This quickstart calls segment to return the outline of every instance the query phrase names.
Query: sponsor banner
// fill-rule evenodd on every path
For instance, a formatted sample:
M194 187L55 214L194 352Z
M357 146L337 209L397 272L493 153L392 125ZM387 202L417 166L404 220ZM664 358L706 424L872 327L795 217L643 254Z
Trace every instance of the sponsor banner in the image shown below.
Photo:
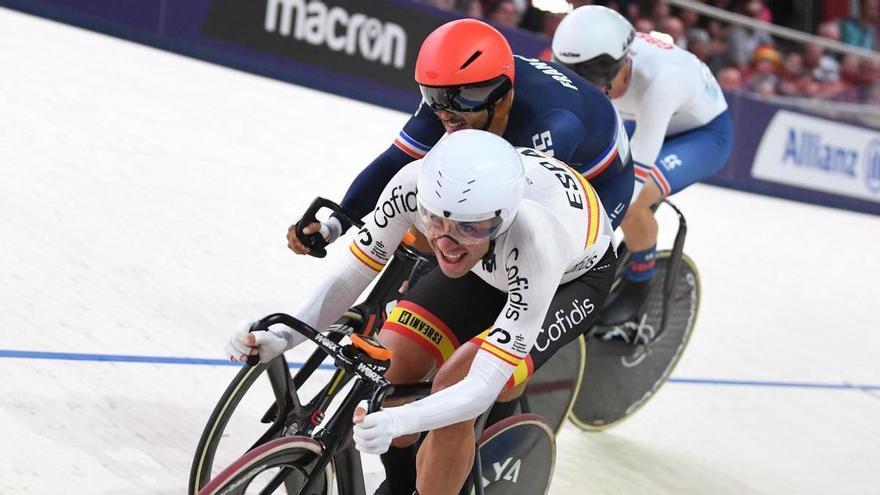
M437 18L422 11L402 6L392 6L382 1L334 0L215 0L210 3L203 27L203 34L210 37L236 42L261 51L280 54L293 59L388 84L398 88L416 89L412 77L415 58L422 41L440 22Z
M880 203L880 132L781 109L774 116L765 131L756 151L751 173L754 178L771 182Z
M406 0L184 0L0 0L1 5L238 69L404 111L409 113L421 97L412 78L418 48L429 31L461 14ZM742 94L726 93L735 126L735 146L728 165L706 182L729 188L880 215L880 133L858 125L849 125L783 109L769 102ZM516 53L532 58L547 52L548 40L527 32L501 29Z
M160 27L163 7L166 0L6 0L0 0L0 6L16 9L44 17L104 32L115 31L120 26L145 33L155 33Z
M201 0L170 2L166 0L0 0L0 6L6 6L250 72L408 112L418 103L420 95L413 79L415 60L423 39L437 26L464 15L460 12L440 10L422 3L406 0ZM536 58L549 44L548 39L523 31L501 29L517 54Z

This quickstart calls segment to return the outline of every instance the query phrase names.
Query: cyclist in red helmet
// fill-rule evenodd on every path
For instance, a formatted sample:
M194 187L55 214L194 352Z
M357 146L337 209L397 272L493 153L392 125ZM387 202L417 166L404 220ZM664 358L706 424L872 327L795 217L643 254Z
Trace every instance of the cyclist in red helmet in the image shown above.
M502 137L515 146L526 146L550 155L568 164L589 181L597 192L614 228L618 226L630 202L634 185L634 175L627 136L615 109L604 93L561 65L514 55L505 37L492 26L474 19L460 19L440 26L425 39L417 57L415 76L422 94L422 102L391 146L358 175L343 199L342 205L360 217L373 210L381 192L395 174L408 163L423 158L444 135L466 129L486 130ZM392 488L387 483L380 493L411 493L414 480L413 447L392 447L382 458ZM393 382L414 381L423 378L413 371L421 368L417 361L424 358L415 352L402 353L388 377ZM322 244L333 242L347 227L339 219L333 217L325 222L316 222L306 228L306 234ZM420 336L383 329L380 338L390 348L411 349ZM291 226L288 233L289 247L301 255L309 251ZM392 313L386 323L389 329L402 327ZM512 403L499 403L495 406L502 416ZM436 315L413 314L425 321L434 321ZM431 277L432 283L444 285L444 277ZM451 328L450 322L440 322Z
M464 129L487 130L503 137L515 146L527 146L543 151L571 165L596 188L615 228L619 225L631 199L634 183L634 175L627 136L617 113L604 93L561 65L514 55L505 37L490 25L476 19L459 19L440 26L425 39L417 57L415 76L424 99L390 147L365 168L353 182L341 204L357 215L364 215L373 209L381 191L394 174L409 162L423 157L444 134ZM322 244L332 242L350 226L333 216L329 221L307 227L306 233ZM310 251L291 228L288 233L289 247L300 255Z
M420 50L415 69L415 80L419 83L424 102L435 112L447 132L468 128L487 130L501 135L505 130L513 97L512 89L515 78L514 56L508 43L502 34L487 24L473 19L464 19L443 25L426 38Z

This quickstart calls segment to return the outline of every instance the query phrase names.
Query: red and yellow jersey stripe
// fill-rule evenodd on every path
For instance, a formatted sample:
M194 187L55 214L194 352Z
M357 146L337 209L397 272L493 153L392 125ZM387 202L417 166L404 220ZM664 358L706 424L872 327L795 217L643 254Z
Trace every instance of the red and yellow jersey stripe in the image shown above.
M385 263L378 261L362 250L357 241L353 241L350 245L350 251L359 261L374 271L379 272L383 269Z
M495 345L488 341L483 339L480 345L480 349L489 352L504 361L516 367L523 358L515 355Z
M472 339L470 341L479 346L480 350L486 351L508 363L515 367L505 387L507 389L515 387L525 382L534 372L534 364L530 355L526 355L523 359L485 340L492 329L491 327Z
M591 246L595 243L598 237L600 230L602 218L601 213L602 208L596 192L587 179L575 170L566 165L568 170L579 182L584 193L587 219L586 237L585 241L584 248Z
M528 355L518 363L507 383L505 389L511 389L525 382L534 372L534 365L530 354Z

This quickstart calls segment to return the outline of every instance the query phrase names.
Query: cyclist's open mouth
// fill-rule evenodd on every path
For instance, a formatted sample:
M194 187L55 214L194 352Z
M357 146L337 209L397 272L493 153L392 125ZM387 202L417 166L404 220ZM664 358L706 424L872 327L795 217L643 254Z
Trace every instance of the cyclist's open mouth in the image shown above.
M438 249L438 254L440 255L440 259L446 264L455 265L461 262L467 255L467 251L463 251L456 253L449 253L442 251Z
M443 124L446 131L450 133L467 128L467 121L464 119L456 116L451 118L445 119L441 119L442 124Z

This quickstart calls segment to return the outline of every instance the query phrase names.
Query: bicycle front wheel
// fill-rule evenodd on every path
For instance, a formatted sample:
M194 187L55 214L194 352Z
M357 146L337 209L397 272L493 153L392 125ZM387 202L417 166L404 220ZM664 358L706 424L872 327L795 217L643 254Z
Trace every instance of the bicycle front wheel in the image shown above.
M278 409L278 403L290 403L292 395L288 365L282 356L267 364L260 364L256 366L243 366L231 382L213 410L201 436L195 452L190 474L188 493L194 495L221 469L229 465L250 448L263 436L268 436L267 440L281 436L282 428L271 423L277 419L270 411Z
M334 477L333 463L329 462L323 470L317 470L317 464L323 450L319 442L307 437L294 436L272 440L248 452L217 475L199 491L197 495L228 495L273 494L298 494L308 481L312 483L305 495L330 495L337 493L331 488Z

